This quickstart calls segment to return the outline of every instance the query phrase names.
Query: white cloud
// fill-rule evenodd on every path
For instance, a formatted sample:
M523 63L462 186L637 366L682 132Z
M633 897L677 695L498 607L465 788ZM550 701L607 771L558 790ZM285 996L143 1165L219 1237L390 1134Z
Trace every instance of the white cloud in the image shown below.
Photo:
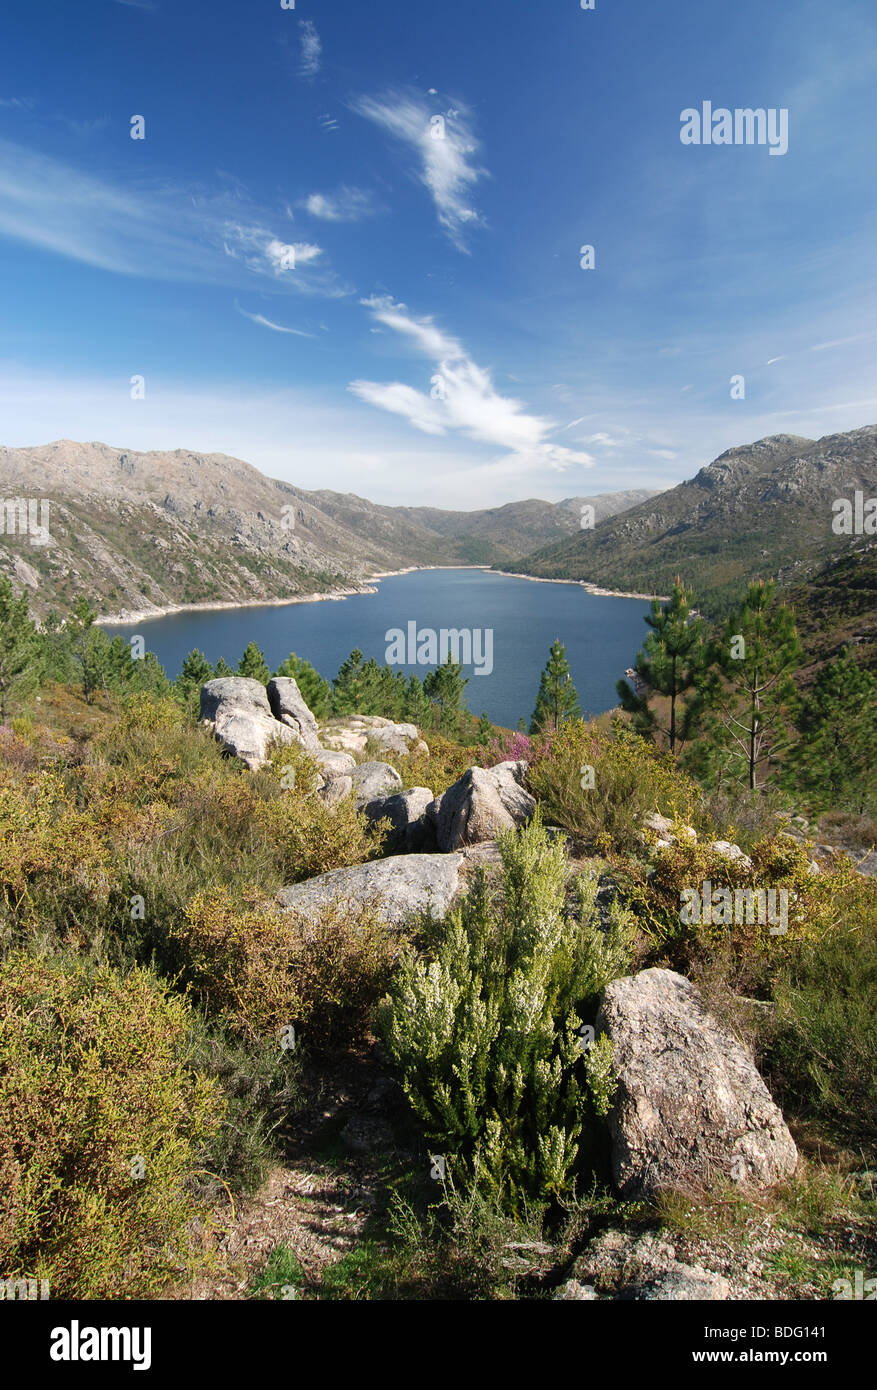
M599 445L603 447L610 448L620 447L623 441L613 438L611 435L601 432L585 437L584 442L591 445Z
M348 389L362 401L404 418L420 432L436 436L456 432L477 443L497 445L537 468L561 470L577 465L587 467L593 462L590 456L552 443L548 437L557 428L552 420L528 413L522 402L502 395L495 389L489 372L475 363L460 343L438 328L431 317L414 318L404 305L387 298L375 297L362 301L378 322L404 336L439 369L431 377L429 392L400 382L380 383L356 379Z
M301 75L310 77L316 75L320 68L322 49L322 44L314 24L309 20L300 21L301 37L301 57L299 71Z
M148 192L136 186L118 187L81 169L0 138L0 235L113 273L161 280L198 282L225 285L251 282L254 275L292 292L336 298L353 292L340 284L319 246L306 242L287 243L266 226L270 215L255 211L260 221L240 222L241 192L226 189L214 194L192 194L175 187L154 188ZM248 203L248 217L254 217L254 207Z
M847 345L874 337L873 333L861 333L852 336L822 343L811 347L809 351L818 352L828 350Z
M356 188L342 187L332 194L313 193L301 204L311 216L330 222L355 222L374 213L371 196L368 192Z
M353 109L394 136L416 154L419 162L418 176L432 196L440 223L456 247L465 252L464 231L482 222L481 214L470 204L471 189L486 172L469 162L480 146L471 131L467 110L459 106L449 113L436 112L415 94L390 92L379 98L363 97L353 102Z
M297 329L277 324L262 315L250 313L236 303L235 307L240 314L254 323L276 332L313 339L316 335Z

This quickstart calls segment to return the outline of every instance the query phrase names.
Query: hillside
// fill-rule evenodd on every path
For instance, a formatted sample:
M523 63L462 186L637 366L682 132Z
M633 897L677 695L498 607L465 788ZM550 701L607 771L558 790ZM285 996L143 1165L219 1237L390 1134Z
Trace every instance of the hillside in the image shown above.
M89 594L101 613L155 612L174 605L268 601L338 589L361 588L371 573L413 566L469 563L498 564L578 528L581 502L593 502L599 519L642 500L638 492L552 503L531 501L471 513L378 506L353 495L308 491L268 478L246 462L220 454L121 451L105 444L65 440L27 449L0 448L0 497L46 498L49 502L49 540L42 546L25 535L3 535L0 570L30 592L35 613L66 610L80 591Z
M877 544L860 544L850 552L830 561L809 580L788 590L787 599L795 610L798 628L807 656L807 664L801 673L802 683L806 684L821 664L834 658L845 644L853 651L860 666L877 674Z
M832 556L847 551L857 538L837 536L832 532L832 503L861 489L866 497L877 495L877 425L813 440L781 434L726 451L690 480L615 517L592 531L578 531L558 544L538 550L506 568L538 577L582 579L613 589L666 593L678 573L694 587L701 606L716 613L728 607L750 577L775 575L782 585L803 581Z

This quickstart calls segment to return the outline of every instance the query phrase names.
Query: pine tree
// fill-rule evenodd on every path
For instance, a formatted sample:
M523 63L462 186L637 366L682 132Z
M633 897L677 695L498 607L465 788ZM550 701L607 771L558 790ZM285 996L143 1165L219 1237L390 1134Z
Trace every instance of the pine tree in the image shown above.
M364 654L356 647L342 664L333 683L333 712L340 715L362 712L361 702L363 698L363 676Z
M476 741L479 746L488 747L497 736L497 732L486 712L482 712L480 716L476 733Z
M91 704L95 689L101 684L104 664L106 637L93 627L97 616L84 595L80 594L65 623L65 629L73 659L80 671L86 703Z
M216 679L232 677L235 673L232 667L225 661L223 657L220 657L213 669L213 678Z
M877 758L877 682L869 672L860 668L845 646L836 658L821 668L800 708L795 722L799 738L784 763L781 780L788 789L803 796L811 810L850 809L862 813L874 798L873 771Z
M203 653L197 648L189 652L183 661L179 677L175 683L179 688L187 693L194 689L199 689L205 683L213 677L213 670Z
M174 683L174 694L187 706L195 706L202 686L213 677L213 670L203 653L198 649L192 649L183 660L180 673Z
M619 680L616 687L623 709L632 715L632 727L643 737L651 741L658 731L666 736L673 757L692 732L701 707L696 694L697 682L702 672L706 654L703 621L692 615L693 593L677 578L668 604L664 606L657 600L653 600L651 613L645 616L646 624L652 629L634 664L640 689L635 689L624 679ZM669 716L665 725L660 723L653 702L656 695L669 699ZM690 691L691 699L683 704L683 699Z
M792 674L800 663L802 652L791 608L776 602L774 580L751 582L739 611L728 619L719 637L713 641L699 693L711 745L711 761L721 763L721 773L726 770L743 776L751 791L757 789L761 764L775 762L787 740L786 723L797 702Z
M420 729L426 727L431 720L432 714L432 706L423 688L422 682L416 674L412 674L409 678L406 685L403 707L403 716L405 720L414 724Z
M429 672L423 683L424 692L437 712L437 727L449 728L456 724L456 718L465 708L463 697L465 687L468 683L468 679L462 677L462 664L454 662L449 650L445 663Z
M564 647L557 638L550 648L549 657L541 677L539 689L529 728L531 734L557 730L564 720L581 717L578 696L573 683Z
M249 642L238 664L238 675L259 681L266 686L271 677L270 669L266 663L264 655L255 642Z
M26 591L16 597L7 576L0 576L0 717L5 723L11 701L29 694L39 686L43 666L41 644L34 624L29 615L29 606Z
M307 705L318 719L327 719L331 711L332 687L306 659L297 657L292 651L275 673L278 677L290 677L295 679Z

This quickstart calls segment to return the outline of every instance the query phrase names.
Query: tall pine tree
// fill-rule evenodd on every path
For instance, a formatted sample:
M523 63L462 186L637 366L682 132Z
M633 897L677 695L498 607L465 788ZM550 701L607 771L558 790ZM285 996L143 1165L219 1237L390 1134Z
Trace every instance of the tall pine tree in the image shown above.
M266 686L271 677L271 673L263 653L255 642L249 642L239 662L237 675L254 679Z
M449 650L445 663L428 673L423 682L424 692L436 710L436 727L451 729L459 722L458 716L465 708L463 697L468 680L462 676L462 664L454 662Z
M555 731L564 720L581 717L577 692L573 684L564 646L557 638L550 648L549 657L541 677L539 689L529 728L531 734Z
M736 780L744 780L753 791L758 787L760 773L776 763L788 740L788 722L796 707L796 693L792 675L802 659L802 651L791 609L776 600L774 580L751 582L739 611L728 619L719 637L712 642L711 657L700 691L710 749L709 758L720 780L726 771Z
M652 741L658 732L666 736L671 754L675 756L691 733L699 707L694 694L697 680L703 668L705 652L703 621L692 615L693 593L677 578L668 604L664 606L657 600L653 600L651 613L644 618L652 630L636 660L637 690L624 679L617 681L617 691L623 708L632 715L632 727L644 738ZM657 695L669 701L667 717L662 724L654 702ZM683 699L691 692L691 700Z

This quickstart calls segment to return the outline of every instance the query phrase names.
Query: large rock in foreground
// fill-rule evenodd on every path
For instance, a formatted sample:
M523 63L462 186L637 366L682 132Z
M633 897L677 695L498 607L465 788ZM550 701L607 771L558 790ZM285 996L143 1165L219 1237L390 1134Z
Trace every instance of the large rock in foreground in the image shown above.
M264 686L258 680L242 677L225 677L208 681L200 690L200 715L227 751L239 758L252 770L260 768L267 759L272 742L289 743L297 740L293 729L274 718Z
M295 679L288 677L274 677L268 682L267 689L268 702L275 718L292 729L298 741L307 751L314 752L320 750L317 721L304 699Z
M353 906L373 904L387 922L394 926L402 926L410 914L429 909L437 919L444 916L464 886L460 876L461 855L410 854L376 861L353 867L334 870L280 891L277 899L284 908L307 917L318 915L323 908L336 901L348 902Z
M449 851L495 838L500 830L519 827L529 822L535 809L535 800L523 787L522 782L527 769L526 762L502 762L489 770L472 767L440 797L431 803L427 813L435 827L438 850Z
M794 1172L798 1153L781 1114L754 1065L738 1042L705 1011L697 989L685 977L665 969L651 969L614 981L606 989L596 1023L598 1033L607 1033L614 1043L614 1070L619 1082L610 1118L613 1179L620 1193L629 1198L649 1197L663 1190L706 1185L726 1179L753 1188L767 1187Z

